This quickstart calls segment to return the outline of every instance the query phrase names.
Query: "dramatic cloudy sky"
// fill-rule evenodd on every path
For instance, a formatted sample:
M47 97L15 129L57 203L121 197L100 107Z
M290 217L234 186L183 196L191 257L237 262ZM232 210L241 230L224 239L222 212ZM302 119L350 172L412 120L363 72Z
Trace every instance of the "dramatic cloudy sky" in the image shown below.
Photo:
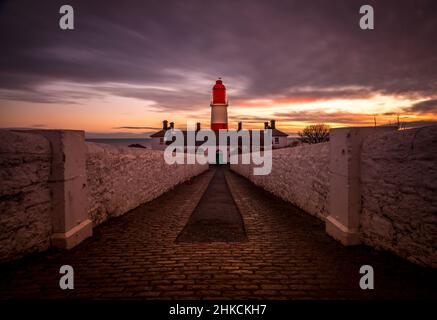
M375 116L378 125L394 121L399 113L400 120L418 124L427 124L437 120L437 1L305 0L202 0L84 1L74 0L52 1L0 1L0 127L23 127L83 129L90 133L108 133L115 135L144 134L160 126L163 119L176 122L176 126L183 127L187 120L199 121L208 126L210 91L216 77L222 77L227 88L230 102L229 112L231 127L241 120L248 127L260 127L263 121L274 118L284 131L295 132L308 124L322 122L332 126L373 125ZM365 32L359 28L359 9L362 4L372 4L375 10L375 30ZM75 31L62 31L59 27L59 9L62 4L72 4L75 12Z

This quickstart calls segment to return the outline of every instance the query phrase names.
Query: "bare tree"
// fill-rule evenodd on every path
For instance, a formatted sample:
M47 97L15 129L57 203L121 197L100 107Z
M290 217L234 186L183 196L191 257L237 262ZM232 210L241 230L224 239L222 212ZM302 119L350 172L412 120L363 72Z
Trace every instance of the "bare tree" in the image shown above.
M324 124L317 124L313 125L310 125L306 127L300 132L298 133L300 138L299 138L302 143L316 144L317 143L325 142L329 141L329 132L330 128L328 125Z

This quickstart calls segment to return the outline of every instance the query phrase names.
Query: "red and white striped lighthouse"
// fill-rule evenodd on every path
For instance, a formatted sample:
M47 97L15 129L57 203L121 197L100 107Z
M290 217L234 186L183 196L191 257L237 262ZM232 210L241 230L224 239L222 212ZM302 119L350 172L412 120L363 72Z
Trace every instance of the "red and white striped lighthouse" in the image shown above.
M211 129L213 130L228 129L228 120L227 111L228 103L226 99L226 89L220 77L216 82L217 83L213 86L212 93L212 101L210 105L211 107Z

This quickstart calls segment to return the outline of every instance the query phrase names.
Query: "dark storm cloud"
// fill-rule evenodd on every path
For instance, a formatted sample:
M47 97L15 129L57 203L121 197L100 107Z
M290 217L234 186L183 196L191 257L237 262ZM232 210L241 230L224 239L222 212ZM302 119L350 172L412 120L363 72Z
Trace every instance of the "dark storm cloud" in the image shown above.
M437 99L432 99L428 100L420 102L414 104L409 108L408 109L409 111L419 113L437 113Z
M353 113L347 112L336 112L326 113L318 111L297 111L295 112L288 112L284 113L278 112L274 114L275 117L284 121L289 121L321 123L333 123L331 122L347 124L350 123L365 122L365 123L373 121L373 117L360 114Z
M335 1L316 0L310 1L199 0L175 1L86 1L72 0L68 2L75 8L75 31L61 31L58 26L58 9L65 1L5 1L0 8L0 36L2 47L0 58L0 98L38 102L70 102L105 93L157 102L157 108L164 111L197 109L209 99L210 81L221 75L230 89L240 86L233 94L233 99L309 96L323 98L337 97L348 98L365 97L375 92L411 97L432 96L437 86L437 2L433 0L403 1L365 1L375 7L375 31L361 31L358 26L360 1L353 0ZM41 84L50 84L59 81L82 84L90 90L82 93L66 88L53 91L41 88ZM134 85L150 85L169 89L143 88ZM130 84L134 86L106 86L107 83Z
M372 115L343 112L336 112L326 113L318 111L311 111L303 110L305 111L300 111L285 113L277 113L273 114L274 119L277 120L277 127L280 127L281 122L302 122L315 124L320 123L329 124L333 123L346 125L351 124L365 126L374 125L376 119L378 125L397 125L397 116L400 114L390 114L394 116L392 120L381 120L380 115ZM399 119L402 128L410 128L437 125L437 121L431 120L410 120L408 116L404 116ZM266 121L271 120L267 118L259 116L233 116L234 120L239 121L243 121L247 123L259 125Z
M346 112L332 112L328 113L315 110L300 110L302 111L284 112L277 112L273 113L273 118L281 122L299 122L318 123L322 123L363 124L373 123L373 116L369 115ZM234 116L233 118L239 121L244 121L250 123L262 123L269 120L264 117L258 116Z

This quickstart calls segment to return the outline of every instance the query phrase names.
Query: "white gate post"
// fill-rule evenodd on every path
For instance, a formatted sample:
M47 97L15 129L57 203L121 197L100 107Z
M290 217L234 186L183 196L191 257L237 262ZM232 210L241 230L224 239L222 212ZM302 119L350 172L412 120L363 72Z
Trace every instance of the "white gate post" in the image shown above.
M48 139L51 145L52 153L51 173L49 179L52 206L51 211L52 229L51 244L55 247L70 249L78 244L88 237L92 235L92 222L88 217L88 207L86 191L86 147L84 137L84 131L74 130L31 130L42 135Z
M396 130L396 127L349 127L347 128L335 128L330 131L330 170L329 187L328 208L329 214L326 219L326 232L344 245L355 245L361 243L360 230L361 196L361 174L360 170L361 154L361 148L363 140L372 133L383 132Z

